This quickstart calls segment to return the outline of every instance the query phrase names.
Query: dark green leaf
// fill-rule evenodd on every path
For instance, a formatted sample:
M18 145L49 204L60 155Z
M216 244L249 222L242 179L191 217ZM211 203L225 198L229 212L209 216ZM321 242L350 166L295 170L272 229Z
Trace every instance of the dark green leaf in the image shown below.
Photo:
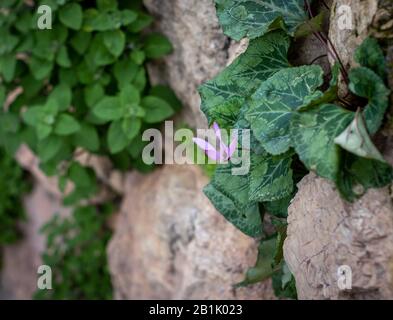
M11 82L14 78L16 66L16 60L14 54L9 54L1 56L0 57L0 73L5 78L3 79L7 82Z
M65 68L67 68L71 67L72 64L68 54L68 51L66 46L62 46L59 50L57 54L56 60L57 64Z
M111 31L107 31L103 33L103 38L104 44L108 51L116 57L119 57L123 51L125 47L125 35L122 31L118 30L113 30Z
M367 98L369 100L367 105L364 109L363 114L366 122L367 128L371 135L376 133L381 125L384 117L385 112L388 106L388 101L389 91L384 84L383 80L371 70L364 67L361 67L352 69L349 75L350 81L349 87L352 92L361 97Z
M79 130L80 130L80 126L78 122L73 116L66 114L60 114L55 124L54 133L61 136L65 136L73 134Z
M157 85L153 87L152 87L150 91L149 95L158 97L166 101L174 110L178 111L181 109L182 105L181 101L179 100L174 92L170 87L163 85Z
M103 11L108 10L116 10L118 6L118 4L116 0L97 0L97 5L98 9Z
M138 65L142 65L145 60L146 56L144 52L145 51L139 50L133 50L130 56L131 60L137 64Z
M134 117L126 117L128 118L124 118L122 124L122 128L124 133L127 137L127 139L131 140L135 137L137 136L140 131L142 124L142 123L141 119Z
M89 151L93 152L97 152L99 149L100 143L98 134L96 128L88 124L84 123L82 123L81 128L73 137L74 145L82 147Z
M225 34L236 40L240 40L246 36L252 39L263 35L273 28L282 27L286 29L292 36L297 27L303 23L308 19L307 15L304 9L304 0L215 0L216 4L218 18Z
M141 104L144 109L145 109L146 113L145 118L144 116L144 121L148 123L155 123L160 122L170 117L174 114L174 110L172 108L167 102L160 98L152 96L147 96L142 99Z
M249 178L248 174L244 175L234 175L232 169L238 167L231 162L227 164L218 165L215 173L211 182L204 188L204 192L218 211L223 214L225 218L233 224L240 230L246 234L253 237L259 237L262 233L262 222L258 206L256 202L249 201L249 193L250 191Z
M202 85L199 89L202 102L201 108L208 119L209 123L215 121L219 122L221 126L231 125L239 112L240 108L244 103L244 99L252 94L259 86L264 81L281 69L289 66L287 59L287 53L289 46L289 38L281 31L277 31L268 34L263 37L251 41L245 53L241 54L235 61L215 78Z
M138 71L138 65L133 62L133 61L129 59L125 59L117 62L114 66L113 72L116 79L118 83L118 87L120 90L123 86L132 82L136 76Z
M72 94L71 90L69 86L64 84L59 84L61 85L56 86L50 94L49 96L49 100L51 100L55 102L58 106L60 111L64 111L66 110L70 107L72 98Z
M282 69L276 73L262 84L257 90L251 98L250 107L245 117L250 123L254 135L268 152L272 154L279 154L287 151L291 145L291 140L290 127L293 115L302 107L309 104L309 102L314 100L316 96L320 96L320 92L316 90L323 82L323 72L320 66L312 65L314 66L305 66Z
M362 158L347 152L343 152L343 157L342 164L336 184L342 196L348 201L352 201L361 196L370 188L380 188L390 184L393 180L393 172L392 168L389 164L377 160Z
M366 67L372 70L376 73L383 79L385 78L386 74L386 63L384 55L382 50L375 38L367 37L362 43L355 51L354 57L355 61L359 63L361 66Z
M132 32L136 33L141 31L149 26L153 22L153 18L149 15L146 14L142 12L138 12L138 14L137 19L128 26L128 29Z
M340 148L334 143L334 139L347 127L354 117L354 113L332 104L326 104L309 111L296 113L293 118L292 123L291 134L294 147L301 160L309 170L315 171L320 176L335 181L339 170L340 160Z
M77 162L73 162L69 169L68 174L69 179L79 188L88 187L86 188L91 187L94 182L92 180L90 175L88 169Z
M164 36L160 34L154 33L150 34L149 34L145 40L144 47L144 51L146 55L147 59L148 58L154 59L159 58L172 52L173 48L169 40Z
M62 23L67 27L75 30L79 30L81 28L83 19L83 13L82 8L79 4L75 3L70 3L62 7L59 11L59 18Z
M102 99L93 109L93 111L94 115L103 120L109 121L114 120L120 119L123 115L124 111L121 105L120 100L118 97L111 97L107 96Z
M132 104L139 104L140 102L140 94L138 90L133 85L129 84L122 86L122 88L120 94L120 102L123 107L123 108L127 108L127 105Z
M95 84L88 86L84 89L84 96L86 104L88 107L92 107L95 105L104 97L105 93L103 87L99 84L95 83Z
M91 33L82 31L78 31L75 35L71 40L70 43L73 49L81 55L83 55L87 49L89 47L92 35Z
M119 120L112 122L109 129L107 138L107 142L110 152L113 154L117 153L123 150L127 145L130 141L125 133L122 127L122 122Z
M53 136L51 136L47 138L40 141L38 145L38 150L37 150L40 161L44 163L50 160L55 157L58 152L59 152L63 145L63 140L59 137Z
M273 263L274 256L276 249L276 244L277 240L276 237L271 237L273 238L261 240L260 244L258 248L258 256L257 261L255 266L247 271L245 279L240 283L236 286L245 286L260 282L272 276L275 271L272 265Z
M30 70L36 80L42 80L49 77L53 68L53 63L51 62L34 57L32 57L29 64Z
M250 185L249 200L258 202L279 200L292 194L293 188L293 182L291 165L292 159L292 153L289 153L278 156L258 156L252 155L251 159L250 178Z

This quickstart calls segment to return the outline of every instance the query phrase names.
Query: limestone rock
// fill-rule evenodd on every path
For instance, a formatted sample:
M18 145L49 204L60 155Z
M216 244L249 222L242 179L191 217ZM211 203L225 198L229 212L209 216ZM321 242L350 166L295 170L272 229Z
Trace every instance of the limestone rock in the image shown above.
M310 173L299 184L299 191L290 207L288 234L284 249L286 261L295 275L297 284L299 299L393 299L393 208L388 188L376 190L370 190L359 200L352 204L347 203L342 200L331 183ZM338 267L348 265L352 270L352 290L340 290L338 284Z
M173 54L156 63L150 65L149 72L152 82L159 83L164 79L174 90L185 106L182 118L189 125L196 128L203 128L207 126L205 117L200 111L200 99L196 88L205 81L212 78L225 67L229 59L230 52L235 51L238 45L233 43L223 33L218 23L214 6L212 0L145 0L144 2L148 10L156 19L155 29L164 34L170 39L174 47Z
M378 0L334 0L331 9L330 28L329 37L337 51L343 64L347 68L354 65L353 56L354 51L368 35L370 30L369 29L371 25L378 8ZM344 23L350 19L350 24Z
M352 204L344 202L331 183L310 173L299 184L299 190L289 209L288 224L288 235L284 247L284 256L296 279L298 294L300 299L393 299L393 211L391 195L388 188L370 190L360 199ZM391 0L335 0L331 6L330 28L329 36L343 63L347 68L355 66L353 59L354 49L370 34L380 34L381 23L389 25L393 15ZM392 148L393 144L391 131L387 122L384 131L376 137L376 143L388 162L393 164ZM352 271L352 290L341 291L338 286L338 268L343 265L349 266ZM352 29L344 30L340 28L339 21L343 13L338 9L348 5L351 15ZM346 95L345 85L341 83L341 94Z
M23 239L12 245L5 246L3 249L3 263L0 276L1 284L0 286L6 299L31 299L33 294L37 289L37 269L42 264L41 255L45 247L45 238L39 231L44 224L50 220L54 213L58 213L63 216L69 216L70 210L62 207L60 198L55 197L52 193L49 193L45 187L40 183L36 183L32 193L25 197L24 201L24 205L27 217L21 224L21 229L23 233Z
M274 297L269 281L247 288L233 289L232 285L241 281L247 268L255 263L257 252L257 243L252 239L244 235L228 222L215 210L201 191L207 180L198 167L168 165L143 178L139 174L133 173L126 178L125 196L120 215L117 220L116 231L108 247L109 262L116 299L270 299Z

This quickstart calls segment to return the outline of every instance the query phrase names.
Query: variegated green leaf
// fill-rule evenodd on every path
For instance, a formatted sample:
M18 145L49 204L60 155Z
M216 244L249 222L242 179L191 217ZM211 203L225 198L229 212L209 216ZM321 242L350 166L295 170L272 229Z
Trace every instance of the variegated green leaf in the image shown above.
M257 283L266 279L272 276L277 269L278 268L273 267L274 260L277 248L277 244L278 240L277 237L273 237L261 240L260 244L258 248L258 256L257 260L256 265L248 270L245 277L243 281L236 285L237 287L241 287Z
M288 208L292 199L295 195L292 193L284 198L274 201L268 201L263 203L263 204L265 208L268 213L279 218L286 218L288 214Z
M293 145L301 160L309 170L315 171L320 176L335 181L339 169L340 159L340 149L334 142L334 138L340 134L348 125L354 117L354 113L332 104L326 104L309 111L295 113L292 120L291 132Z
M236 166L231 162L225 165L223 164L218 166L211 182L204 188L204 192L218 211L230 222L247 235L254 237L260 236L262 233L262 223L258 205L256 202L249 201L249 175L234 175L232 169Z
M381 154L375 146L372 141L367 131L366 126L361 113L357 112L353 120L347 128L338 136L334 140L335 143L339 145L344 149L358 156L370 159L378 160L384 162L384 160Z
M265 201L279 200L293 193L293 184L291 164L292 160L292 153L288 153L280 156L272 156L264 152L261 154L251 154L250 161L249 171L242 175L235 175L232 169L240 166L232 163L219 165L210 184L203 190L216 208L219 211L232 223L245 233L252 236L256 236L262 229L257 203ZM243 167L248 165L242 162ZM257 228L254 226L257 222Z
M292 36L297 27L304 23L308 18L304 6L304 0L215 0L216 4L218 18L225 34L234 39L239 40L246 36L252 39L258 37L275 28L285 28Z
M257 90L251 98L250 107L246 115L255 136L269 153L276 155L286 152L291 145L290 125L293 114L302 107L307 105L321 95L317 88L322 85L323 79L323 72L321 67L314 65L283 69L275 74L263 83Z
M393 169L388 163L377 160L362 158L348 152L344 151L343 154L342 164L337 179L336 184L342 196L348 201L352 201L360 197L370 188L380 188L390 184L393 179Z
M289 66L287 59L287 53L289 45L289 38L281 31L276 31L257 39L251 41L246 51L242 54L228 67L212 80L208 81L199 88L202 102L201 108L208 119L209 123L216 121L223 127L233 125L237 114L244 103L244 98L250 96L262 82L279 70Z
M368 37L362 43L355 51L354 57L355 61L359 63L361 66L366 67L372 70L376 73L383 79L386 75L386 61L383 52L376 39Z
M338 62L336 62L331 69L331 79L329 84L329 88L325 91L323 92L318 91L316 92L314 100L313 100L307 105L300 108L298 109L301 110L306 110L314 106L321 105L321 104L330 103L336 100L337 99L338 91L338 82L340 71L340 66Z
M273 201L281 199L291 194L293 190L293 182L291 165L292 161L292 152L277 156L265 155L264 157L258 156L251 157L250 185L249 200L261 202L266 201Z
M357 95L368 99L368 103L363 112L367 127L368 130L371 135L377 132L382 123L385 112L388 106L388 101L389 91L386 87L382 79L375 73L369 69L364 67L361 67L352 69L349 75L350 81L349 87L351 91Z

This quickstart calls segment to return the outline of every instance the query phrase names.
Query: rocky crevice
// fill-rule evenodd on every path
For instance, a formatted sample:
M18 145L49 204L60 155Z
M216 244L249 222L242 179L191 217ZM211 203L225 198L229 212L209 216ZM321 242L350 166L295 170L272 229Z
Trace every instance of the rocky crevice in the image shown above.
M341 199L337 191L331 183L310 173L298 185L299 191L289 207L288 228L288 236L284 245L284 256L296 279L299 298L304 299L393 299L393 211L390 187L368 191L363 197L351 204ZM384 43L387 52L391 52L391 45L393 18L393 4L389 1L365 0L334 0L331 9L330 27L329 36L343 63L348 68L355 65L352 56L357 46L369 35L380 37L382 24ZM393 165L391 119L388 117L385 127L379 135L377 143L383 152L385 159ZM338 8L342 5L349 5L353 16L353 30L341 30L338 26L339 13ZM352 271L352 290L341 290L338 285L338 267L348 265ZM341 84L341 92L346 92L345 86ZM391 69L390 65L389 76L391 86Z

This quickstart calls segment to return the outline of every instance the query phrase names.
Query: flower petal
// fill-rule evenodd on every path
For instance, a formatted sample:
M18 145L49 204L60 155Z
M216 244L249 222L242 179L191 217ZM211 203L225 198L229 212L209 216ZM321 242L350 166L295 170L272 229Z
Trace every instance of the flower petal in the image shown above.
M192 138L193 141L197 146L203 150L210 159L217 161L220 159L220 155L216 150L210 143L203 139L199 138Z
M237 147L238 141L237 135L236 138L235 136L229 146L227 154L228 155L228 159L231 158L231 157L235 151Z

